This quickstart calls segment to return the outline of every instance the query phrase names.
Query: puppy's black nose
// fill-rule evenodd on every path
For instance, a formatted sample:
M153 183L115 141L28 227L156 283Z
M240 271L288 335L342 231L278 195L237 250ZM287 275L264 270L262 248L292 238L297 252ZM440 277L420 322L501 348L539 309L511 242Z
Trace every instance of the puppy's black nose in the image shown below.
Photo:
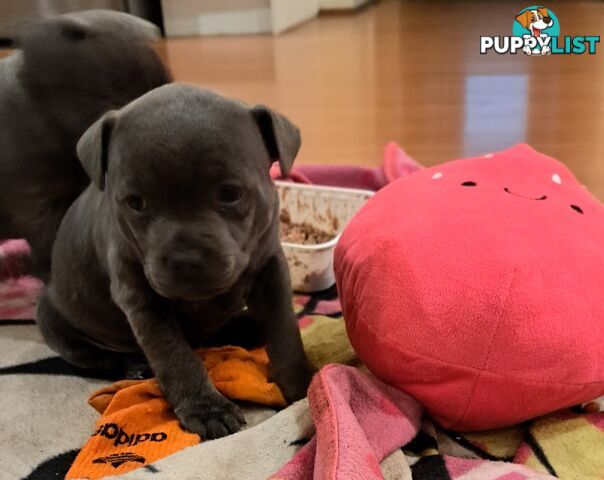
M204 269L205 263L202 255L196 252L175 252L164 258L164 262L170 270L176 273L193 273L202 271Z
M544 15L543 20L546 24L550 25L554 22L553 21L550 17L545 16Z

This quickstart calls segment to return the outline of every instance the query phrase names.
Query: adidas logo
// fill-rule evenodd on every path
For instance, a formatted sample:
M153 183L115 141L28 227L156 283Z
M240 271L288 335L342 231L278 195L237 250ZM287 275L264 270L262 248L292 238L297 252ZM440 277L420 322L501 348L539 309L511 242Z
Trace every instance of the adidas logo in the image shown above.
M93 437L98 435L114 441L113 443L115 447L122 445L135 446L146 441L157 442L162 442L167 439L168 435L164 432L129 434L116 424L114 423L107 423L100 426L94 434L92 435Z
M125 452L118 454L112 454L106 457L101 457L94 459L92 463L99 464L110 464L113 468L117 468L127 462L135 462L144 464L146 460L144 457L137 455L131 452Z

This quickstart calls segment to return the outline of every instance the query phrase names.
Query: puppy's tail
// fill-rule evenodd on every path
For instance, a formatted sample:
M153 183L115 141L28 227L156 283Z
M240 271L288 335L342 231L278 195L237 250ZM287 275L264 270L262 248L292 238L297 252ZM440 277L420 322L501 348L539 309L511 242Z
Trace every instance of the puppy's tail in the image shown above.
M12 240L0 241L0 282L6 280L23 276L29 271L31 263L31 251L28 243L24 240Z

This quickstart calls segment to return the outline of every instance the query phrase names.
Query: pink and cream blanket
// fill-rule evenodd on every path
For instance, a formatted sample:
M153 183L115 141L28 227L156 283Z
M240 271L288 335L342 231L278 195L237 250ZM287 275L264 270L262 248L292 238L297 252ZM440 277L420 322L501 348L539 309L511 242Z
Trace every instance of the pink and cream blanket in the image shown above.
M34 319L35 302L42 285L40 281L32 277L22 276L22 263L29 254L29 247L24 240L8 240L0 243L0 321L7 320Z
M395 452L403 451L406 465L400 468L401 473L408 466L414 480L443 480L447 479L480 480L544 480L557 478L576 479L604 479L604 413L585 413L581 411L562 411L513 428L472 434L463 434L443 429L422 417L422 408L416 400L355 368L339 365L327 365L315 376L309 390L308 398L312 415L316 428L316 434L288 463L271 476L271 480L336 479L359 480L384 478L380 464Z

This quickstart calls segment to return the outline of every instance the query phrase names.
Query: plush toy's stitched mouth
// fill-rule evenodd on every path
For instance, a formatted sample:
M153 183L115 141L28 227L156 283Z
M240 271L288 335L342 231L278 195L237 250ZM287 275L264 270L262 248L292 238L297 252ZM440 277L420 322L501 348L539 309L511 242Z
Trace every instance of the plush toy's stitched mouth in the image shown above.
M546 197L548 196L544 195L540 197L529 197L512 192L506 187L504 187L504 191L507 193L512 195L519 196L519 197L531 200L544 200L548 198Z

